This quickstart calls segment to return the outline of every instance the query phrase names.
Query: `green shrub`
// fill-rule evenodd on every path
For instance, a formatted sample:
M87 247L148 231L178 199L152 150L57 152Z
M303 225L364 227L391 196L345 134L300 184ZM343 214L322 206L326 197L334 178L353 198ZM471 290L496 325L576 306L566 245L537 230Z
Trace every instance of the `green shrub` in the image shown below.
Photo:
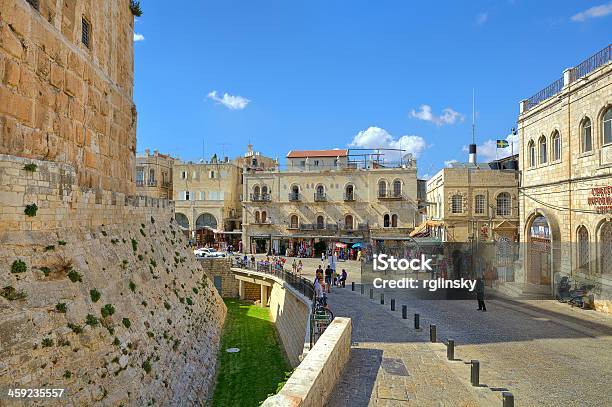
M91 314L87 314L85 323L93 327L97 326L99 323L99 322L98 318Z
M28 172L36 172L37 168L37 165L33 163L29 163L24 165L23 170L27 171Z
M155 219L153 217L152 215L150 219L152 224L154 224L155 223Z
M71 378L72 374L69 370L66 370L64 374L63 375L64 378L69 379Z
M166 301L164 301L164 307L168 310L172 309L171 308L171 305Z
M138 247L138 242L134 239L132 237L131 242L133 251L136 252Z
M51 271L48 267L44 266L42 267L40 267L40 271L43 272L44 275L47 276L51 273Z
M111 304L106 304L105 306L101 308L101 314L103 318L105 318L114 314L115 313L115 309L113 305Z
M81 326L72 323L68 323L67 325L74 333L79 334L83 331Z
M97 302L101 297L101 293L98 290L94 288L95 289L90 290L90 297L93 303Z
M60 313L66 313L67 309L67 307L66 303L57 303L55 307L56 310Z
M142 367L143 369L147 374L151 372L152 368L151 364L149 360L150 359L148 359L143 362Z
M138 259L141 261L143 261L144 258L142 254L138 254Z
M130 322L129 318L124 318L122 319L122 323L128 330L131 326L131 320Z
M25 299L28 295L23 291L17 291L14 287L10 286L8 286L1 289L0 290L0 295L10 301L17 300Z
M34 203L33 204L29 204L25 206L24 212L27 216L32 217L36 216L37 210L38 210L38 206Z
M113 238L112 240L111 238L111 243L115 245L118 244L119 240L120 239Z
M49 245L44 248L45 253L46 252L49 251L53 251L55 250L55 246L53 245Z
M26 263L18 259L13 262L11 266L11 273L15 274L19 273L23 273L27 271Z
M154 333L150 331L148 331L147 334L150 338L154 338Z
M62 246L66 245L66 242L62 240L59 240L58 243L58 245Z
M148 305L146 301L142 301L141 304L142 305L145 307L147 307L147 305Z
M71 282L75 283L76 282L82 282L82 275L76 271L74 270L70 270L68 274L68 278L69 278Z
M120 342L118 338L116 337L115 337L112 344L116 346L120 346Z
M143 237L146 237L146 235L144 231L142 230L144 229L140 229L140 232Z
M105 230L101 230L101 234L106 237L107 236L107 232Z
M188 297L186 300L187 304L191 306L192 304L193 306L193 302L192 299Z
M199 290L195 287L192 288L192 289L195 294L198 294Z
M156 261L154 259L150 259L150 264L154 267L158 266L157 265Z
M136 288L136 284L132 281L130 279L129 284L129 289L133 292L135 292Z
M53 346L53 339L49 338L43 338L43 339L41 343L42 347L49 347Z

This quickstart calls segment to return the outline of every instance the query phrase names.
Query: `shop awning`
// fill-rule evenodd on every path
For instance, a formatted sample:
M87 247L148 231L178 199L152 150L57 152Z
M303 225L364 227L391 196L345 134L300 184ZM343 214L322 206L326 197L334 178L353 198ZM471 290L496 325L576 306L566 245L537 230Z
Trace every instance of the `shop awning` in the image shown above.
M410 236L413 237L420 236L425 237L429 236L429 227L443 226L444 222L440 221L428 220L422 223L410 233Z

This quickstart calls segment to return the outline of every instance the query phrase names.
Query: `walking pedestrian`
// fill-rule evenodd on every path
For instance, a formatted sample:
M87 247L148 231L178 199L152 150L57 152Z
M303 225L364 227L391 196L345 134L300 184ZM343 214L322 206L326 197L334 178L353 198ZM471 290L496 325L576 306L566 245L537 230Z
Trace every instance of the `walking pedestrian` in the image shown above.
M333 271L329 265L328 265L326 269L325 270L325 282L328 294L329 293L331 292L332 277Z
M484 300L484 293L485 287L484 280L482 277L478 277L476 281L476 287L475 287L478 304L478 310L480 310L484 312L486 312L486 306Z

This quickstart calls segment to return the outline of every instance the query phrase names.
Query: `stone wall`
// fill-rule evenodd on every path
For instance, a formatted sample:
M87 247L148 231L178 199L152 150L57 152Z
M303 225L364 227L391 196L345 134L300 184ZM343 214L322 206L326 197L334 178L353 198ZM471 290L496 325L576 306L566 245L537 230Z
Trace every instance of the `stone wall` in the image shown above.
M231 266L231 260L227 258L207 258L203 259L199 259L199 263L210 280L213 284L216 276L221 278L221 291L220 295L224 298L238 298L239 294L238 289L238 282L235 278L230 266Z
M70 0L40 0L40 12L23 0L3 0L0 6L0 153L70 164L77 169L76 184L83 187L130 194L134 193L134 156L136 148L136 110L132 101L133 81L133 18L129 6L129 0L102 1ZM83 17L90 23L89 48L81 40Z
M328 398L333 396L336 385L350 356L351 336L352 329L351 318L335 318L314 346L296 369L278 394L267 399L262 405L266 407L286 406L303 407L319 407L325 405Z
M272 321L274 322L291 365L294 367L300 363L300 358L304 351L305 341L309 339L306 335L309 331L310 302L304 297L289 286L285 284L280 284L275 280L271 290L269 304Z
M244 284L244 299L252 301L261 301L261 290L260 285L254 283L246 282ZM261 305L265 306L268 304L263 304Z

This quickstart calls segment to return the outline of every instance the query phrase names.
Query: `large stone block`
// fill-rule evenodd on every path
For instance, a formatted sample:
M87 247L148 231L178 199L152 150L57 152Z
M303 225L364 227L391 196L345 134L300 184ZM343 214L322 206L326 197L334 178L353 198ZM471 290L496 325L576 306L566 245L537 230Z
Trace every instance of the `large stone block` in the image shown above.
M4 78L3 82L8 85L12 86L16 86L19 82L20 76L20 68L17 62L11 59L6 59L4 74Z
M0 27L0 46L10 54L18 59L21 59L23 55L23 48L22 44L16 35L12 31L7 24L2 24Z

